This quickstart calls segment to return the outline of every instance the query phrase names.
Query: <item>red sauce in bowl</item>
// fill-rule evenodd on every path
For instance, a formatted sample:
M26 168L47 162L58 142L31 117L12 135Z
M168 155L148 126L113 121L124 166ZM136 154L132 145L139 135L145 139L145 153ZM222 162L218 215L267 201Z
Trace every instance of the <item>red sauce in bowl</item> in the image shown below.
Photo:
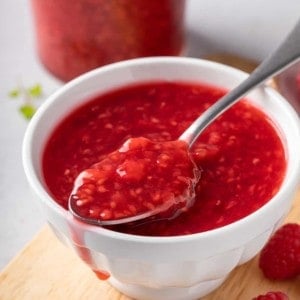
M197 140L191 150L192 157L201 170L201 178L195 188L196 196L194 204L188 211L171 220L157 220L153 222L114 226L110 229L133 234L157 236L181 235L201 232L227 225L252 213L269 201L279 189L285 173L286 165L285 155L282 143L277 131L270 119L262 111L243 99L227 111L208 127ZM156 142L176 140L181 134L200 114L225 93L222 89L197 83L181 83L152 82L139 85L130 86L99 96L78 108L64 119L52 133L46 146L43 157L43 169L46 185L57 203L67 209L68 201L75 179L81 171L89 168L117 149L129 138L142 136Z

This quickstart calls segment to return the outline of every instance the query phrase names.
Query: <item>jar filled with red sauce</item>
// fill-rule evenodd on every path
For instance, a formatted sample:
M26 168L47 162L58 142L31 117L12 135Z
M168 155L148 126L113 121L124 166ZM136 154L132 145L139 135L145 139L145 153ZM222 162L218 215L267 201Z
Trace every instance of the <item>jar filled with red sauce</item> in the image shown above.
M74 0L31 0L33 17L35 23L36 39L38 54L43 64L50 72L63 81L67 81L85 72L106 64L132 58L152 56L173 56L182 54L184 43L184 14L185 0Z

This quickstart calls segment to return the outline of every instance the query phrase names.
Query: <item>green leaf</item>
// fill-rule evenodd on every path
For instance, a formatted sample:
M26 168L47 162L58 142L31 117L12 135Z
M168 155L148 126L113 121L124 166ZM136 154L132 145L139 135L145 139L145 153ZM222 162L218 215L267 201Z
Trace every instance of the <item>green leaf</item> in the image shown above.
M33 86L29 88L28 87L28 92L31 97L36 98L40 97L41 96L43 92L42 91L42 86L39 84L37 84Z
M20 89L16 88L14 89L13 89L9 92L8 96L11 98L16 98L20 96Z
M30 120L33 116L36 111L36 109L33 105L29 104L26 104L22 105L19 109L19 110L24 117L25 119Z

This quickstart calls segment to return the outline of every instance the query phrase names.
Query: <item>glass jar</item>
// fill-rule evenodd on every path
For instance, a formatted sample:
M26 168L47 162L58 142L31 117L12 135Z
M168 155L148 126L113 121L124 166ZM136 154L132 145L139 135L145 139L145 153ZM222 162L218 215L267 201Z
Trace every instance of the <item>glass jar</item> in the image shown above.
M184 45L184 16L185 0L52 0L31 0L35 26L38 54L42 62L48 70L63 81L67 81L87 71L106 64L131 58L151 56L178 55L182 53Z

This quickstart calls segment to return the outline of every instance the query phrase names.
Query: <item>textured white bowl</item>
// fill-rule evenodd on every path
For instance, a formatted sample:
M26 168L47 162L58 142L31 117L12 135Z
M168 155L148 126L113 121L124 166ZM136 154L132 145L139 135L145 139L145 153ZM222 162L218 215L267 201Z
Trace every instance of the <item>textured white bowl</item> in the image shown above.
M260 87L247 97L268 114L277 126L286 150L287 162L287 172L280 190L270 202L254 213L239 221L221 228L202 233L185 236L169 237L147 237L124 234L77 222L50 197L44 182L41 167L41 158L45 144L53 128L73 109L94 96L128 84L154 80L199 81L231 89L248 75L244 72L219 64L198 59L161 57L153 58L137 59L114 64L92 71L68 83L50 97L38 111L30 123L24 139L23 152L24 168L29 182L36 194L48 221L58 238L65 244L73 248L84 261L94 270L106 270L111 274L110 283L124 293L137 299L150 300L181 300L197 299L218 287L225 279L232 269L250 259L258 253L289 211L294 194L297 187L300 174L300 129L297 115L287 102L276 92L270 88Z

